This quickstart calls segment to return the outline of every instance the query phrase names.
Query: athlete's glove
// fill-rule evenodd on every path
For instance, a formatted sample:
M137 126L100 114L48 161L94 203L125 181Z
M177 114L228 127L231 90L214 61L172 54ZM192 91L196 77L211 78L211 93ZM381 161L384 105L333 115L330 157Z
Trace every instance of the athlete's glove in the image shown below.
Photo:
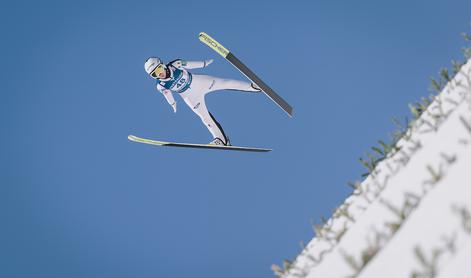
M173 109L174 113L176 113L177 109L177 105L176 101L172 104L171 105Z
M214 60L212 59L208 59L210 60L205 60L204 63L205 63L204 67L206 67L212 63L213 63Z

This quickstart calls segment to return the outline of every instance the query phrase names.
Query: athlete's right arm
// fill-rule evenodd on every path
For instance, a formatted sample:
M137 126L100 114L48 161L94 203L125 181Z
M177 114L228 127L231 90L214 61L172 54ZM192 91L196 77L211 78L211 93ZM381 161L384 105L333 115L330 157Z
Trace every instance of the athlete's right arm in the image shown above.
M166 99L169 105L173 108L175 114L176 112L176 102L173 97L172 92L172 91L165 88L164 88L158 84L157 86L157 90L163 94L163 95Z
M212 62L213 64L213 59L206 60L202 61L190 61L179 59L172 62L172 65L180 69L184 68L185 69L192 69L203 68L209 66Z

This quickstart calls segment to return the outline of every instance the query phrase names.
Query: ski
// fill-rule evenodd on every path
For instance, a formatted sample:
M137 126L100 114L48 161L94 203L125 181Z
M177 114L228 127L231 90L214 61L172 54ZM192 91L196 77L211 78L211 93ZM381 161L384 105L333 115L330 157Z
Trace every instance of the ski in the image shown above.
M199 37L200 41L204 43L215 51L223 57L228 61L250 80L259 86L266 95L273 101L291 117L293 113L293 108L281 97L262 80L251 70L243 63L231 52L227 49L221 44L215 40L210 36L204 32L200 32Z
M194 148L206 149L223 150L239 151L254 152L268 152L272 150L272 149L257 148L249 147L230 146L218 145L202 144L184 143L180 143L161 141L152 140L138 137L133 135L128 135L128 139L135 142L153 145L159 146L170 147Z

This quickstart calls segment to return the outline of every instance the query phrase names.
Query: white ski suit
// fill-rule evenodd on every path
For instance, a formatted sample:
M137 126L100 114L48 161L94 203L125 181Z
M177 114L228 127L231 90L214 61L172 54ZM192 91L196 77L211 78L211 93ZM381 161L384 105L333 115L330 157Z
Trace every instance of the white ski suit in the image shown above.
M205 102L205 95L210 92L221 90L235 90L249 92L259 92L259 90L252 87L251 83L235 80L218 78L213 76L193 74L187 71L187 69L203 68L210 64L213 60L203 61L186 61L178 59L167 64L167 74L168 78L164 79L157 79L156 89L161 92L176 113L176 103L173 97L172 93L178 93L189 107L199 116L214 138L219 138L227 145L228 139L221 126L207 109Z

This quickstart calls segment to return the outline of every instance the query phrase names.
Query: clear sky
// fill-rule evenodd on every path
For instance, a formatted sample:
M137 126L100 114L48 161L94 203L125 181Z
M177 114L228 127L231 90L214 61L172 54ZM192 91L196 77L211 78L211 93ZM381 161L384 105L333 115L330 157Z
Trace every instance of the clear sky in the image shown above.
M460 48L467 45L459 33L471 31L471 0L426 1L238 1L13 1L2 3L0 11L1 48L1 83L0 120L1 124L0 187L0 277L205 277L274 277L269 266L286 258L293 259L300 250L299 241L308 242L313 237L310 221L318 222L321 216L328 217L350 192L347 181L360 179L363 170L357 159L380 139L385 140L394 128L390 118L409 115L407 104L429 94L429 77L434 76L453 59L462 59ZM235 145L274 148L272 153L246 153L152 147L127 141L128 134L163 140L203 143L211 141L209 133L196 115L175 95L179 109L175 115L142 68L148 56L158 56L167 61L178 58L197 60L213 58L215 62L209 68L193 72L243 80L241 74L196 38L200 31L206 31L230 49L294 107L294 118L290 119L266 97L227 91L207 96L207 104Z

